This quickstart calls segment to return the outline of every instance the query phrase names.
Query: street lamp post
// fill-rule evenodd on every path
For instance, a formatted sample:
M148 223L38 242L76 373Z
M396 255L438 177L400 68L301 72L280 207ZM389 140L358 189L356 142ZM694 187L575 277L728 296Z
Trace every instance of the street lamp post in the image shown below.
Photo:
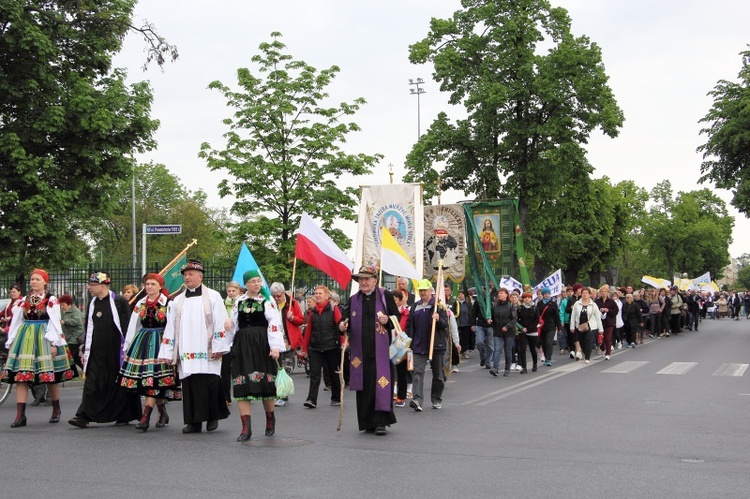
M421 135L420 110L420 95L426 92L420 85L424 85L424 81L422 78L418 78L415 80L409 79L409 84L415 86L417 89L411 88L410 91L410 95L417 95L418 107L418 140Z

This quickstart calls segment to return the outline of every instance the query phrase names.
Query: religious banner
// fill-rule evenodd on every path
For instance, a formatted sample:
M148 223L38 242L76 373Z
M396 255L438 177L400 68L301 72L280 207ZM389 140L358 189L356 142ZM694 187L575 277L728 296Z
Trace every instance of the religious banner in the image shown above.
M439 260L443 260L443 269L446 280L450 279L455 282L461 282L466 278L465 263L465 226L463 209L460 204L429 206L424 207L424 268L423 277L432 280L437 276Z
M364 265L379 264L381 256L381 230L384 226L405 252L417 269L423 268L424 216L421 185L416 183L410 184L392 184L369 186L362 186L355 257L355 270Z

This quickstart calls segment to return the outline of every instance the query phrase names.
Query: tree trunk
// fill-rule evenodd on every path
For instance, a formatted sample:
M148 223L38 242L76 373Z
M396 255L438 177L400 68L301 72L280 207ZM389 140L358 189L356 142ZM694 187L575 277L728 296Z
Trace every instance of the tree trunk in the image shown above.
M576 283L577 277L577 272L578 271L567 269L563 271L564 279L564 281L566 285L570 284L571 285L575 283Z

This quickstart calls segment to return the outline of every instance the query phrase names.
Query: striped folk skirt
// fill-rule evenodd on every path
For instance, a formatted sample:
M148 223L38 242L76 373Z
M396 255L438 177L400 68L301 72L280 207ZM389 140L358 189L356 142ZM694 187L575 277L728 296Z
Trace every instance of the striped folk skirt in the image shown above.
M118 380L118 384L125 389L136 392L140 395L144 396L170 400L181 400L182 396L179 380L173 367L157 360L159 349L163 334L163 328L142 328L136 335L125 356Z
M75 378L78 373L67 345L56 347L56 354L52 356L52 345L45 337L48 321L25 321L10 346L7 361L2 372L2 381L10 384L17 383L26 383L34 385L43 384L54 384Z

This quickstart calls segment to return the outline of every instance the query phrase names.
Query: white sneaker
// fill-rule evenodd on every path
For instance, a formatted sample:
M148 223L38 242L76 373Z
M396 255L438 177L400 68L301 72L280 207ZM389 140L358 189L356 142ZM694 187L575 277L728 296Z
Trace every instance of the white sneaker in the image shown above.
M513 371L515 371L517 366L517 364L516 363L512 363L511 368L509 368Z
M544 363L546 360L545 356L543 354L540 359L540 362Z
M610 360L610 355L605 355L604 359L606 360Z
M580 360L581 359L583 358L582 353L580 352L576 352L576 358Z
M585 364L589 364L590 362L590 360L586 359L585 362Z
M453 366L451 370L452 373L457 373L459 372L459 368L457 366Z
M523 367L519 364L520 365L516 365L515 370L519 372L523 371Z

